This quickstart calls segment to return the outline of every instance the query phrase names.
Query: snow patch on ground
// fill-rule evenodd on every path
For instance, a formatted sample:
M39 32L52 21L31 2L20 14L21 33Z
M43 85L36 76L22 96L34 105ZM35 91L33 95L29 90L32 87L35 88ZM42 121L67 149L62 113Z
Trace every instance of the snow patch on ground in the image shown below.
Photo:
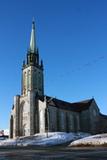
M4 135L9 136L9 129L0 129L0 136Z
M47 139L47 135L46 133L40 134L36 134L32 136L22 137L14 139L11 139L0 141L0 146L27 146L31 145L42 146L52 146L62 144L76 140L81 138L86 137L90 135L89 133L85 133L81 132L76 133L70 132L72 133L58 132L50 132L48 133L48 137Z
M101 145L105 146L103 145L107 146L107 133L103 134L99 134L92 136L91 136L77 140L73 142L70 142L72 143L68 146L73 146L71 147L78 146L101 146Z
M4 135L8 135L9 137L9 129L4 129Z

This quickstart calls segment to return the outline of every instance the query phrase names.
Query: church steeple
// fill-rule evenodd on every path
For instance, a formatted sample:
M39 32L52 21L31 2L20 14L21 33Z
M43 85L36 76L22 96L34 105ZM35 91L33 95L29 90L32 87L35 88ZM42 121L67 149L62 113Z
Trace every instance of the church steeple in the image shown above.
M36 51L36 44L35 31L35 22L33 18L32 25L31 35L30 42L30 51L31 53L35 53Z
M43 66L43 62L42 60L40 64L39 53L39 51L37 47L36 46L35 28L35 23L33 19L32 24L31 34L30 41L30 46L27 52L27 56L26 59L28 60L24 61L23 60L22 73L22 94L23 96L27 95L28 91L32 91L36 94L34 95L43 95L44 93L44 85L43 68L44 68Z
M39 54L37 46L36 48L36 43L35 28L35 23L33 18L32 24L31 35L30 40L30 44L29 49L27 55L27 65L30 66L39 66Z

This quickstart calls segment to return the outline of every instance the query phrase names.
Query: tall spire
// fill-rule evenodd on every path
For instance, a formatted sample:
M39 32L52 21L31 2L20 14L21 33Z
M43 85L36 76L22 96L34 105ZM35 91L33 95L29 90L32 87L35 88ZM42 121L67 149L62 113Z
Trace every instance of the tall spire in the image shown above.
M35 34L35 22L33 17L32 26L31 34L30 43L30 51L31 53L35 53L36 49L36 45Z

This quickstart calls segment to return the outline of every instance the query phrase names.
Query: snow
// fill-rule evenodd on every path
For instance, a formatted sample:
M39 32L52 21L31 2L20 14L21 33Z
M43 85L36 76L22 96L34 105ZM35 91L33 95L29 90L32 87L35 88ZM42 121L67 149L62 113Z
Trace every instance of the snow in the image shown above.
M9 129L0 129L0 136L4 135L9 136Z
M103 134L99 134L92 136L91 136L77 140L73 142L70 142L72 143L68 146L73 146L71 147L78 146L101 146L101 145L105 146L103 145L107 146L107 133Z
M47 133L39 134L41 133L30 136L18 137L15 139L9 139L3 140L1 137L0 142L0 146L28 146L32 145L39 146L51 146L58 145L66 143L70 143L69 147L70 146L74 147L75 146L97 146L106 145L107 147L107 133L103 134L99 134L92 136L89 135L91 134L80 132L76 133L70 132L72 133L58 132L49 132L48 135L48 139L47 137Z
M9 129L4 129L4 135L8 135L9 137Z
M31 145L42 146L51 146L67 143L78 139L81 138L91 135L87 133L78 132L80 133L76 133L70 132L72 133L58 132L50 132L48 133L48 137L47 139L47 135L46 133L40 134L41 133L37 134L33 135L34 136L20 137L21 138L17 137L16 139L11 139L0 141L0 146L27 146Z

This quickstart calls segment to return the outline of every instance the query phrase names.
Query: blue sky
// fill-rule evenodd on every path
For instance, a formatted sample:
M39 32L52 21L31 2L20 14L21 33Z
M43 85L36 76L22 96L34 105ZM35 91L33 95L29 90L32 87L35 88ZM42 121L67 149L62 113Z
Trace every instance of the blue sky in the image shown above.
M40 55L44 62L45 72L44 70L45 80L45 94L59 98L67 101L74 102L94 97L100 109L103 114L107 114L107 1L105 0L8 0L1 0L0 3L0 123L0 128L2 129L9 128L9 117L13 102L13 95L20 94L21 88L21 68L23 59L25 59L27 51L29 47L30 36L32 17L35 17L36 27L37 46L39 47Z

